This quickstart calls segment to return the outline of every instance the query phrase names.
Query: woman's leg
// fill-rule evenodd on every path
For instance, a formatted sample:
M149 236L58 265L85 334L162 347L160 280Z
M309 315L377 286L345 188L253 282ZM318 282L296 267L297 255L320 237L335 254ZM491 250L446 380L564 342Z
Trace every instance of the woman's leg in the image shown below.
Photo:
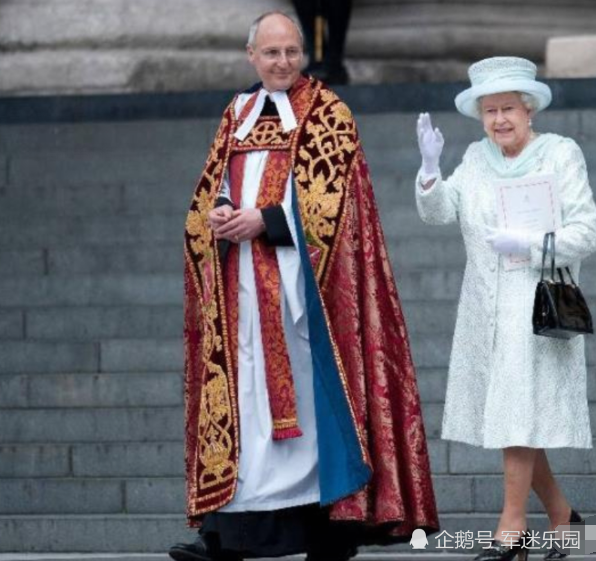
M518 532L517 537L527 528L526 515L526 506L533 479L535 460L537 449L523 447L511 447L503 449L504 471L504 485L505 495L503 509L495 537L499 541L510 543L516 541L516 535L512 532Z
M548 515L550 523L550 529L553 530L559 525L568 523L570 519L571 508L553 476L544 448L536 451L532 483L532 487L535 492L544 506Z

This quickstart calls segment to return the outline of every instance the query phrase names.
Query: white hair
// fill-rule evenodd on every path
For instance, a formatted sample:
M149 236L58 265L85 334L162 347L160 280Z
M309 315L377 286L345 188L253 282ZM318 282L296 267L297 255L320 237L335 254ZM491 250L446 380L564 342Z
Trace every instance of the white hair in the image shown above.
M512 92L519 94L523 105L524 105L529 112L535 113L539 105L538 100L532 95L525 92ZM480 96L476 101L476 106L478 114L482 116L482 101L485 96Z
M254 48L257 33L260 25L263 20L270 16L275 15L280 15L288 19L295 27L297 31L300 38L301 45L303 45L304 40L302 31L300 27L296 21L289 15L281 11L274 10L264 13L254 20L249 29L248 40L248 45Z

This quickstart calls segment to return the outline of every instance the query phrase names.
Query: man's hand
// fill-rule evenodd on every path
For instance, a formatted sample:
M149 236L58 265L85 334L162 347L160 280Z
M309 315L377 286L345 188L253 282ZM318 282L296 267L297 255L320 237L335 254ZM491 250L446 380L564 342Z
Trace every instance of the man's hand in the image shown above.
M215 208L208 213L208 221L209 225L214 231L226 223L232 218L234 210L232 206L226 204Z
M260 209L240 209L233 211L230 219L214 229L216 239L226 239L235 243L251 240L265 231L265 224Z
M417 133L419 149L422 157L422 168L425 174L431 175L439 172L439 163L444 144L444 139L442 134L438 128L433 129L429 113L420 113L417 123Z

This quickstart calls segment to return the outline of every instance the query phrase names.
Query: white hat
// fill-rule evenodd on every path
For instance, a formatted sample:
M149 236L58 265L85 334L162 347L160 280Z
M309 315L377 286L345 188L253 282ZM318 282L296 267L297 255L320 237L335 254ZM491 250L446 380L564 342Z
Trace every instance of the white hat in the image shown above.
M537 66L527 59L516 57L491 57L472 64L468 71L471 87L458 94L455 99L457 110L464 115L475 118L480 119L477 106L477 101L481 96L507 92L521 92L529 94L536 100L536 112L544 109L550 104L552 97L551 90L546 84L536 81Z

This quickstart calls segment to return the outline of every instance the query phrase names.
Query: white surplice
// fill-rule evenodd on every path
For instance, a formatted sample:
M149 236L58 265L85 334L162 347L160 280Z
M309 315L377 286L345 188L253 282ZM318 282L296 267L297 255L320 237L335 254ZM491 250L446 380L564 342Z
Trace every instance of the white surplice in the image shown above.
M292 178L290 174L282 204L294 243L293 247L277 247L276 251L281 277L283 326L291 363L297 403L298 423L303 433L302 437L276 441L272 439L273 428L266 382L259 313L250 241L241 243L239 261L238 395L240 419L240 448L238 486L233 501L219 510L223 512L258 511L274 510L318 502L320 498L318 472L317 434L314 405L313 374L305 300L305 283L297 243L291 200ZM243 178L241 208L255 208L261 179L266 166L269 151L255 151L247 154ZM295 126L295 119L285 92L276 92L271 96L278 108L284 128ZM238 99L235 109L237 116L251 95L243 94ZM229 186L226 179L221 194L229 197ZM264 93L258 96L264 103Z

